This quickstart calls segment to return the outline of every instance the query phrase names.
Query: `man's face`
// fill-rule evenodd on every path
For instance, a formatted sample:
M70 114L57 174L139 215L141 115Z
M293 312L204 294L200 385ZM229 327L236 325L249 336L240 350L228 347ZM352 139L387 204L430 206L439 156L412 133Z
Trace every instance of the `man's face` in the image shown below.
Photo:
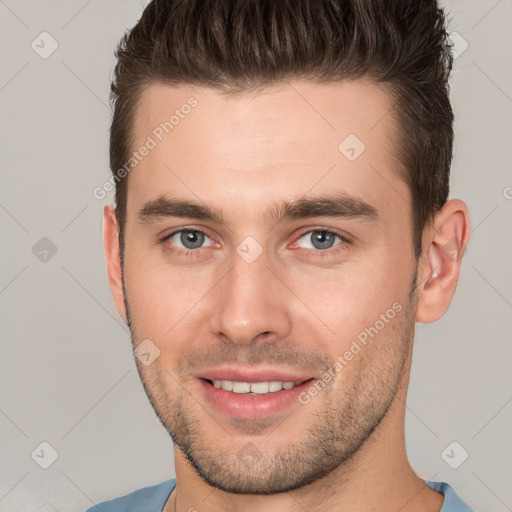
M139 373L155 411L179 447L206 482L231 493L281 493L313 481L339 466L361 448L406 383L416 306L414 291L416 265L412 243L410 192L399 176L398 163L392 152L397 136L387 92L362 80L328 85L297 82L257 93L228 97L211 90L153 84L144 92L135 121L134 151L145 144L152 147L129 176L125 241L124 298L135 347L148 338L161 352L149 366L137 360ZM179 119L167 133L157 128L179 109ZM182 107L192 95L198 103L191 108ZM186 201L202 208L183 207Z

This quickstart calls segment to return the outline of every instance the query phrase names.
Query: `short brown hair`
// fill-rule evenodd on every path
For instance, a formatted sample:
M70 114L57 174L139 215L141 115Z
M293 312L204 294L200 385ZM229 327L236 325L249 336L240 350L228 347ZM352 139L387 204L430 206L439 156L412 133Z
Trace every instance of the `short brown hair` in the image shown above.
M397 152L404 169L402 177L411 190L415 257L420 257L423 229L448 199L453 140L453 114L449 99L448 81L452 66L444 13L435 0L152 0L145 9L138 23L122 37L116 52L117 62L111 87L113 114L110 136L110 166L114 175L129 160L133 142L134 117L140 95L149 84L158 81L171 85L187 84L213 88L223 92L242 92L292 79L304 79L321 82L367 77L386 86L393 96L395 113L402 136ZM123 261L126 214L127 179L116 180L116 216L118 220L120 249Z

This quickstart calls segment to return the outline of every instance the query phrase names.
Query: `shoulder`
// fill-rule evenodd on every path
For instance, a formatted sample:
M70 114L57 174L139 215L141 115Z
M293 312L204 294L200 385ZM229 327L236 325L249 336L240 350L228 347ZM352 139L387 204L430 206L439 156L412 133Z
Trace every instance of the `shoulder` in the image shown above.
M173 478L156 485L142 488L125 495L111 500L98 503L85 512L161 512L164 505L176 484L176 479Z
M457 495L452 487L448 484L444 482L436 482L428 481L424 480L425 483L434 490L443 494L445 498L443 506L440 512L475 512L474 510L461 500L461 498Z

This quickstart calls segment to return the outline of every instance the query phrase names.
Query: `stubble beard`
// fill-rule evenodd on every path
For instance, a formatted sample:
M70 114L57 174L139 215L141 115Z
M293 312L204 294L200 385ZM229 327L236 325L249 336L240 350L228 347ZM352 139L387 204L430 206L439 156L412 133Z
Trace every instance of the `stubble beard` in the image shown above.
M310 402L321 400L322 408L316 407L309 417L301 439L265 449L275 426L256 421L239 420L224 430L215 425L215 429L225 437L218 442L209 433L209 427L214 421L178 381L168 370L168 378L152 374L137 360L137 368L149 400L159 420L201 478L212 487L231 493L268 495L290 491L310 484L336 470L342 475L344 466L348 475L353 456L365 448L393 402L399 388L412 348L415 324L417 267L412 280L407 304L402 314L396 317L390 325L392 333L384 342L378 339L373 340L374 345L362 349L371 352L371 357L361 358L368 363L360 366L353 379L339 386L329 385ZM142 339L134 330L128 303L124 300L133 345ZM255 436L253 441L236 442L235 435ZM285 418L276 430L282 433L286 423ZM164 384L165 380L174 384L172 392ZM192 411L191 404L200 412L200 417ZM262 346L262 353L268 353L269 347Z

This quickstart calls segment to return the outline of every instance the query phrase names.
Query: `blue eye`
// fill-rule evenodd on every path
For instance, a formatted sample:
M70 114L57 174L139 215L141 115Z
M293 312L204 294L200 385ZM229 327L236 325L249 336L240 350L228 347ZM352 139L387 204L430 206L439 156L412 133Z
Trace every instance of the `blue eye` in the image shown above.
M330 249L330 248L341 244L342 241L344 241L343 237L335 233L325 230L311 230L300 237L297 243L301 248L321 250ZM300 245L299 241L303 239L306 240L306 246ZM335 243L337 238L339 242Z
M192 229L183 229L170 234L165 240L170 240L173 244L180 248L189 250L194 249L202 248L203 244L206 240L212 241L206 234L198 230Z
M200 230L190 228L188 229L180 229L166 236L161 240L165 245L166 249L174 253L186 256L205 256L203 249L210 247L219 247L207 234ZM343 236L331 231L324 229L314 229L306 232L300 236L294 244L301 248L310 250L308 256L313 257L327 256L332 255L334 251L327 251L338 246L342 250L348 248L352 243Z

